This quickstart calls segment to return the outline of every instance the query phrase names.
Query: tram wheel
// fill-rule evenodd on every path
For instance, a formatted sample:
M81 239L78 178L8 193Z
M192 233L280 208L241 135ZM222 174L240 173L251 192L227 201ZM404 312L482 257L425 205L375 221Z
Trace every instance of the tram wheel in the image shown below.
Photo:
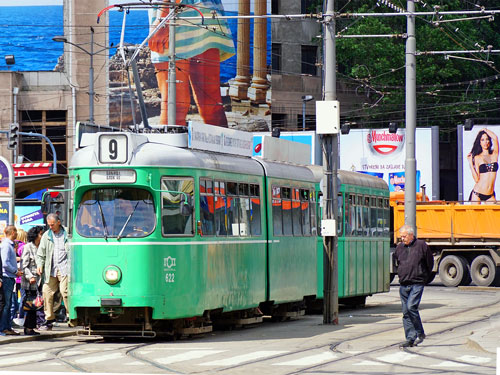
M465 274L467 268L461 258L463 257L452 255L448 255L440 262L439 269L439 275L441 280L445 286L450 287L455 287L461 284Z
M484 255L479 255L472 261L471 268L471 274L472 280L476 286L489 286L494 283L496 278L499 278L497 272L497 268L490 256Z

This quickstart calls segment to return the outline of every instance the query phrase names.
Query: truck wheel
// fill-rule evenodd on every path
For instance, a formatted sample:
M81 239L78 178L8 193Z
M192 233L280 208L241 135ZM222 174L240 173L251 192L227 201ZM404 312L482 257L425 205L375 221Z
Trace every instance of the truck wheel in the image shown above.
M496 277L496 266L490 256L484 255L480 255L475 258L472 262L471 267L471 274L472 280L476 286L488 286L492 285L495 281Z
M464 267L464 264L460 258L462 258L454 255L448 255L440 262L439 267L439 275L441 280L445 286L450 287L455 287L461 284L462 280L463 280L466 267Z
M461 261L463 265L464 271L463 277L461 282L460 285L462 286L466 286L470 284L472 280L471 277L469 267L469 265L465 257L461 256L457 256Z

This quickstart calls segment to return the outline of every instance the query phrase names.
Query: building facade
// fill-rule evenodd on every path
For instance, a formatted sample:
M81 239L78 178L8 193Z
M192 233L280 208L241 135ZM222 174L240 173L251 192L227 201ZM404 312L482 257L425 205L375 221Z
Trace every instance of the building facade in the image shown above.
M69 43L64 43L64 64L61 71L16 72L16 70L0 71L0 130L5 131L0 137L0 154L14 163L21 160L32 162L52 162L57 158L57 173L67 173L67 166L75 148L75 134L77 121L89 121L89 74L91 56L94 70L94 117L96 122L108 123L108 90L107 51L95 52L107 45L107 17L102 18L99 25L96 24L96 16L100 10L107 6L107 0L90 0L86 1L64 0L63 10L64 14L64 36ZM18 123L20 132L41 134L51 141L56 154L55 159L52 148L44 138L33 136L21 136L16 150L8 150L6 132L12 123ZM94 30L94 50L92 55L91 40L91 26Z

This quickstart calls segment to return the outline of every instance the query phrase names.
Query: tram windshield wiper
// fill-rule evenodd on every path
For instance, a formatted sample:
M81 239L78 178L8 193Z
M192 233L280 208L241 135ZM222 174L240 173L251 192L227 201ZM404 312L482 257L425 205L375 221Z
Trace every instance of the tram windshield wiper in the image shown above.
M105 218L100 201L98 198L96 201L98 205L101 216L104 231L104 235L106 242L109 235L107 229L106 221Z
M136 210L137 207L140 201L137 201L137 202L132 211L127 218L117 237L117 240L120 240L122 237L122 235L132 216Z

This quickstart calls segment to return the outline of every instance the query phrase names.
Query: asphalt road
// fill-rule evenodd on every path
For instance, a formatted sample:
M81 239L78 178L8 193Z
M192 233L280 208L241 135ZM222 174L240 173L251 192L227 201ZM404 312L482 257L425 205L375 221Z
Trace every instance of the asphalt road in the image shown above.
M500 345L500 288L444 288L437 278L424 292L420 310L428 338L418 347L401 350L397 345L404 340L397 283L392 286L389 293L369 297L365 308L351 309L341 308L339 325L323 325L321 315L306 316L298 320L278 323L266 322L257 326L229 331L222 331L176 341L120 341L106 342L99 338L66 337L37 341L21 341L0 345L0 374L11 371L32 373L51 372L64 373L87 372L93 373L164 374L382 374L500 374L497 368L496 347Z

